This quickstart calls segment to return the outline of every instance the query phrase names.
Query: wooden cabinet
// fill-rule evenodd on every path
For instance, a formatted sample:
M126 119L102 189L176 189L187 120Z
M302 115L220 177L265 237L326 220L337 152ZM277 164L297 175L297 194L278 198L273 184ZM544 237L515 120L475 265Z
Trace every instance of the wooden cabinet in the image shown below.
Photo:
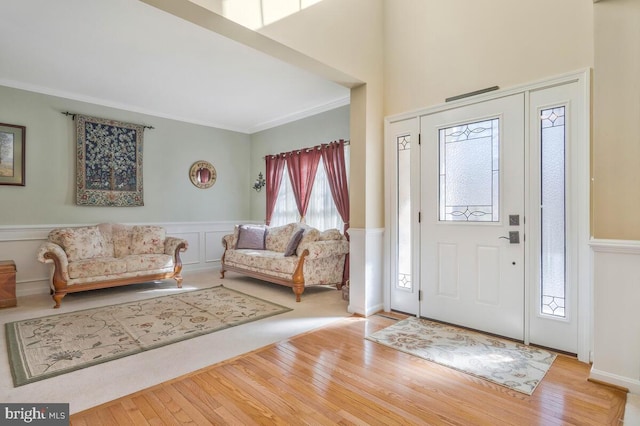
M17 305L16 292L16 269L14 261L10 260L0 261L0 308L12 307Z

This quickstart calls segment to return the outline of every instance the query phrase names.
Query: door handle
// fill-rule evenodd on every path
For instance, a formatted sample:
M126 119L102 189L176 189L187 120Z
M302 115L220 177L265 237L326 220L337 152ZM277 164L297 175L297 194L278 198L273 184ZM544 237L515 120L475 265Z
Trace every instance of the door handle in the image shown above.
M499 239L505 239L509 240L510 244L519 244L520 242L519 235L519 231L509 231L509 236L500 236Z

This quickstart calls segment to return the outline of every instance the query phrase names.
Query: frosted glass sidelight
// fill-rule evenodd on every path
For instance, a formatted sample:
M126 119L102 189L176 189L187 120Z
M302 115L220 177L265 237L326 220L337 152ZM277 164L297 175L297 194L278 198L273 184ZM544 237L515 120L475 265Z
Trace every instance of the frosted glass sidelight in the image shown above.
M410 141L410 134L396 137L397 143L397 155L398 213L398 227L397 231L398 239L398 279L396 287L403 289L412 289L411 270L411 261L412 257L411 242L411 206L410 179L411 173L410 150L411 146Z
M458 221L495 222L499 221L499 194L500 190L499 179L500 162L499 131L499 118L471 123L445 128L439 130L439 167L440 171L439 182L439 221Z
M565 146L566 142L565 125L565 106L542 110L540 116L541 144L541 263L540 267L541 287L541 313L559 317L565 317L566 255L565 193Z

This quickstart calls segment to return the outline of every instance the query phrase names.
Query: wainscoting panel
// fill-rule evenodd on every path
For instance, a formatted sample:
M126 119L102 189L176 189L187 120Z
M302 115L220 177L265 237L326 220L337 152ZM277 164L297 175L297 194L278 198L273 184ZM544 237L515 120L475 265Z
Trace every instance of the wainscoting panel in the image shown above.
M640 241L602 240L594 240L590 243L593 253L594 304L593 361L590 378L627 388L634 394L640 394L640 249Z
M204 234L205 238L205 253L204 263L220 262L222 256L224 252L224 248L222 244L222 239L225 235L233 232L233 230L226 229L221 231L209 231Z
M368 316L383 310L383 250L384 228L350 228L348 232L350 236L350 298L348 311L359 315Z
M46 240L49 232L54 228L63 227L87 226L87 224L56 224L52 225L20 226L0 226L0 260L13 260L16 264L16 294L20 304L19 297L25 295L48 292L51 272L51 266L40 263L36 258L39 245ZM234 225L241 222L231 221L219 222L171 223L134 223L130 225L156 225L165 227L168 235L186 239L189 245L188 250L181 254L184 273L209 269L214 270L219 267L223 249L220 242L223 235L233 232ZM250 223L245 220L241 223Z
M188 243L188 249L180 254L181 259L183 264L183 268L186 268L187 265L196 265L200 263L201 242L200 233L196 231L190 231L192 232L187 232L167 233L174 237L185 239Z

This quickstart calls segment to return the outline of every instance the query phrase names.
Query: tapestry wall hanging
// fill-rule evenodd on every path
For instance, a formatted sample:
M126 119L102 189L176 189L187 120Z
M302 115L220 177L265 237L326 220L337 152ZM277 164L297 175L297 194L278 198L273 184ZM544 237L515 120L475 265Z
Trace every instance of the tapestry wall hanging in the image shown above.
M76 120L77 141L76 150L77 155L76 200L77 205L128 207L133 206L143 206L143 135L145 126L141 125L77 115Z

